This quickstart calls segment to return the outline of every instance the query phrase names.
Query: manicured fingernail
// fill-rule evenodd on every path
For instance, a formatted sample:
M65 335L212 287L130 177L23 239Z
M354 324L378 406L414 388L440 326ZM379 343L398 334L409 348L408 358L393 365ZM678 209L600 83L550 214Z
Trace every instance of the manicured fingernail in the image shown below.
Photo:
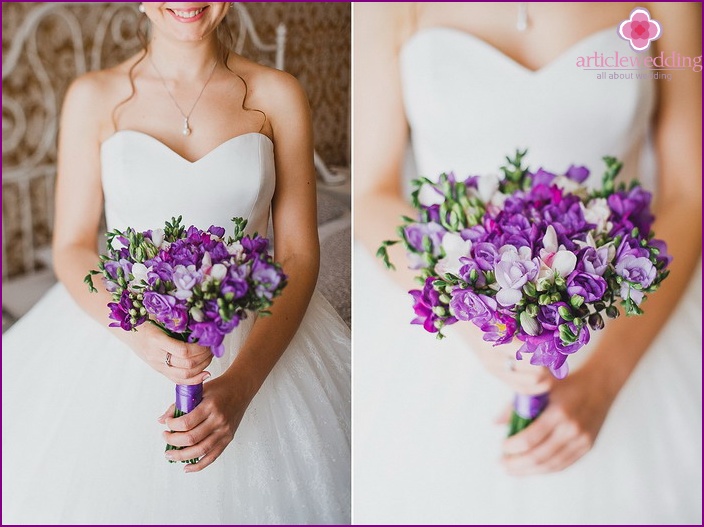
M211 376L210 372L205 372L205 375L203 377L203 381L204 381L209 378L211 377Z
M171 451L167 451L165 454L166 459L170 461L174 461L174 456Z

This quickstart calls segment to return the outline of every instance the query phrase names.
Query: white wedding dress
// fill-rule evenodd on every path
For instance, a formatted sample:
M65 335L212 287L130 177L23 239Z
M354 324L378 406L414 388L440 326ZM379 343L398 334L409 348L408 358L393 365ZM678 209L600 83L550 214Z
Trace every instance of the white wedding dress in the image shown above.
M549 475L515 478L505 475L498 461L506 427L493 422L511 400L511 391L485 371L474 355L451 334L442 342L410 322L413 317L411 296L392 283L390 274L360 246L355 249L354 314L355 371L354 380L354 523L591 524L616 523L701 523L701 273L700 268L680 304L615 401L592 451L567 470ZM448 28L421 29L402 46L400 60L404 102L410 125L417 174L431 178L450 170L461 176L495 173L516 148L529 148L527 160L532 169L565 170L573 163L591 168L593 184L601 180L604 154L618 156L625 164L621 179L640 178L649 189L654 187L654 161L647 142L657 86L651 81L597 79L596 72L577 69L575 57L617 50L628 55L628 46L611 27L583 39L537 72L530 71L472 35ZM570 359L572 370L589 352L586 348Z
M62 285L56 285L32 311L3 336L3 428L2 447L3 523L126 524L349 523L350 511L350 332L323 296L315 293L299 330L249 406L232 443L214 463L201 472L185 475L182 463L170 464L164 458L163 427L156 420L174 400L174 384L143 363L130 349L77 307ZM206 228L213 224L231 228L233 215L249 218L248 231L266 232L275 179L272 142L259 132L229 139L195 163L189 162L149 135L132 131L118 131L101 145L102 175L107 221L110 229L132 226L139 230L160 226L174 215L182 214L185 224ZM208 367L215 378L229 366L252 324L251 317L226 338L227 352Z

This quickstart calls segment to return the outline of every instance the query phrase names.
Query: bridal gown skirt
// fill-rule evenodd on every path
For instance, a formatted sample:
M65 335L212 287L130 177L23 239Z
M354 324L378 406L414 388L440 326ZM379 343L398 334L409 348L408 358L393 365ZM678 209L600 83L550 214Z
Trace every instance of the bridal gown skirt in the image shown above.
M510 402L513 394L486 372L470 350L462 348L452 335L441 341L409 322L413 317L410 297L391 281L390 271L384 271L360 245L355 248L354 333L355 352L354 403L354 523L582 524L627 523L701 523L701 272L700 268L671 320L645 355L615 401L593 449L573 466L559 473L519 478L506 476L499 463L501 444L507 428L494 422Z
M99 324L86 316L74 303L62 285L56 285L34 309L3 336L3 523L229 524L234 523L348 523L350 507L350 359L349 332L326 300L315 293L300 329L250 405L232 442L215 462L200 473L185 474L181 463L169 464L164 457L163 427L156 420L174 400L174 385L145 364L135 354ZM215 377L230 363L251 319L228 337L226 356L213 361L208 369Z

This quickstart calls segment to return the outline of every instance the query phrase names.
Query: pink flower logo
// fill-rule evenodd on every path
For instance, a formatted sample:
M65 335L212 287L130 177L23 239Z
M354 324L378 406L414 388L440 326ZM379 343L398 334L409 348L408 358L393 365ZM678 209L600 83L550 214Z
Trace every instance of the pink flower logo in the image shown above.
M621 23L618 30L619 36L625 40L628 40L633 50L638 51L644 51L650 46L650 42L659 38L662 32L660 24L656 20L651 19L649 11L641 6L632 11L630 18Z

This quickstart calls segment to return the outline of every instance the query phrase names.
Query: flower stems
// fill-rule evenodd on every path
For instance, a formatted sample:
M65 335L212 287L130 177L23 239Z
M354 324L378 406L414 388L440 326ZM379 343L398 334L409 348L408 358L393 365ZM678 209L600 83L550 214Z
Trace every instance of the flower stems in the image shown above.
M508 435L509 437L517 434L529 426L540 414L544 410L548 403L548 393L537 395L516 394L514 401L514 406L509 423L509 430Z

